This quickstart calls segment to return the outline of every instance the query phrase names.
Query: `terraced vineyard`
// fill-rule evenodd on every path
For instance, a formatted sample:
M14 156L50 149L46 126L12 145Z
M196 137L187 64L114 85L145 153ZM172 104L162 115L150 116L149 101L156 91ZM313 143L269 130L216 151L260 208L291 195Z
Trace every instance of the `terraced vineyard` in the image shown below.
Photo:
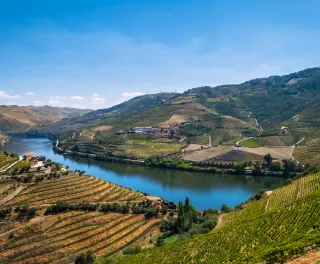
M202 235L177 243L166 245L119 261L119 263L219 263L227 262L238 263L259 263L263 261L277 262L281 262L293 255L299 254L303 252L304 248L319 245L320 241L320 174L318 173L299 180L285 187L275 190L270 197L266 196L257 201L251 202L243 209L228 214L224 217L222 226L208 234Z
M271 194L270 198L266 207L266 210L275 210L285 206L289 203L316 190L320 189L320 172L300 179L285 187L277 189Z
M0 149L0 170L6 169L5 168L19 159L17 155L13 155L7 154L5 155Z
M68 176L63 176L57 179L49 180L40 183L29 185L28 188L21 192L13 199L6 203L5 206L14 206L23 204L27 202L31 206L36 206L56 203L58 201L65 201L71 203L76 203L84 201L87 202L106 202L137 201L144 197L142 193L101 180L91 176L80 175L71 172Z
M295 143L299 141L299 137L295 137L288 135L281 136L277 135L278 136L273 136L259 137L255 138L256 141L260 143L260 145L265 146L291 146L295 144Z
M107 214L99 212L83 212L76 211L50 216L46 216L37 218L29 224L21 222L19 225L9 226L0 225L3 234L0 238L1 251L0 256L1 263L72 263L77 255L90 249L97 256L109 256L132 244L147 233L151 234L160 223L160 219L145 220L143 216L139 215L109 213Z
M298 147L294 149L293 155L295 158L296 159L303 164L320 164L320 140L316 140L311 142L310 142L304 146Z

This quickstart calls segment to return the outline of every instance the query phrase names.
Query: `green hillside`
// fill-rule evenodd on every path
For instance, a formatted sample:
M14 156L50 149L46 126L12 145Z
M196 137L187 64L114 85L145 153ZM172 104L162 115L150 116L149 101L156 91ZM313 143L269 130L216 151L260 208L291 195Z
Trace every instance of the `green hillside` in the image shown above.
M121 158L142 159L155 156L166 157L173 154L178 155L184 147L188 145L185 151L190 152L199 149L224 145L230 146L235 145L238 141L252 137L255 139L250 141L248 147L287 147L285 154L278 152L275 157L292 158L291 147L298 143L302 145L312 144L312 140L319 138L319 107L320 91L319 87L320 79L320 68L312 68L286 75L255 79L236 85L225 85L214 87L205 86L191 89L181 94L175 93L162 93L139 96L123 103L110 108L93 111L79 116L63 119L57 122L39 127L35 130L58 140L61 150L84 155L93 154L102 158L106 156L114 156ZM158 128L159 132L152 136L148 135L130 136L126 135L130 128L152 126ZM222 162L232 162L237 161L231 153L218 158ZM255 158L259 159L267 153L269 149L262 149ZM240 161L251 161L252 154ZM123 131L124 135L116 135L116 131ZM204 161L208 161L207 155L201 155ZM312 150L318 154L318 150L312 146ZM303 163L309 160L302 158ZM280 127L288 127L285 131ZM299 153L296 158L299 162ZM274 148L271 152L278 151Z
M244 209L240 209L225 215L222 220L222 226L208 234L200 235L184 241L171 244L156 248L134 256L120 259L118 263L227 263L259 263L263 261L274 262L281 262L294 255L301 254L305 248L311 248L320 244L320 172L300 179L293 183L284 187L277 189L269 196L266 195L259 200L247 204Z

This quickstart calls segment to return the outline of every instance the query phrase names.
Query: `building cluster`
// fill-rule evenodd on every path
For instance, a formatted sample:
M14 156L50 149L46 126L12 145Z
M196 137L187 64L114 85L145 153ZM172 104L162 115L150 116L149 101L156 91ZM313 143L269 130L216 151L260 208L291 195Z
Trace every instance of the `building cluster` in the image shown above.
M26 159L33 160L41 161L45 161L46 159L46 157L44 156L37 156L36 153L32 152L26 152L25 154L24 152L24 157L26 157Z
M143 134L155 134L159 133L161 129L156 127L151 127L151 126L149 127L137 127L131 128L127 131L121 130L116 131L117 136L118 135L126 133Z

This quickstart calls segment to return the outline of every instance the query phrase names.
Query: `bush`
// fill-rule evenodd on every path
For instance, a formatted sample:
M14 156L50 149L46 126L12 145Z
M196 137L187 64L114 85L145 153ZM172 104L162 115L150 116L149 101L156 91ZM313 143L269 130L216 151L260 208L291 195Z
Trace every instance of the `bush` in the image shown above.
M18 214L18 218L23 219L30 219L36 216L36 212L37 212L36 208L30 208L29 204L28 203L24 204L21 208L19 207L17 207L15 211L17 210Z
M142 251L142 247L140 245L136 245L131 247L126 248L123 252L123 254L128 255L128 254L132 255L141 253Z
M89 251L88 252L84 254L84 253L79 256L77 256L75 260L75 264L93 264L95 260L95 258L92 253L93 252Z
M232 211L233 210L232 207L230 207L225 204L224 203L221 207L221 211L224 213L228 213Z
M0 218L5 218L5 217L10 215L11 213L12 208L10 206L9 208L1 209L0 212Z

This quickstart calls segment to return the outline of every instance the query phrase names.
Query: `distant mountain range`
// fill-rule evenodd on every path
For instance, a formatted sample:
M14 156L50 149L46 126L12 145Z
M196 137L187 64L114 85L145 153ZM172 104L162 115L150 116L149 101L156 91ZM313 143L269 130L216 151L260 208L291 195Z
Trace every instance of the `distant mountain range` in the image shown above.
M18 133L25 132L31 129L38 128L58 121L62 119L72 117L78 115L84 114L92 111L88 109L62 108L48 106L44 106L36 107L34 106L0 105L0 132L9 133Z

